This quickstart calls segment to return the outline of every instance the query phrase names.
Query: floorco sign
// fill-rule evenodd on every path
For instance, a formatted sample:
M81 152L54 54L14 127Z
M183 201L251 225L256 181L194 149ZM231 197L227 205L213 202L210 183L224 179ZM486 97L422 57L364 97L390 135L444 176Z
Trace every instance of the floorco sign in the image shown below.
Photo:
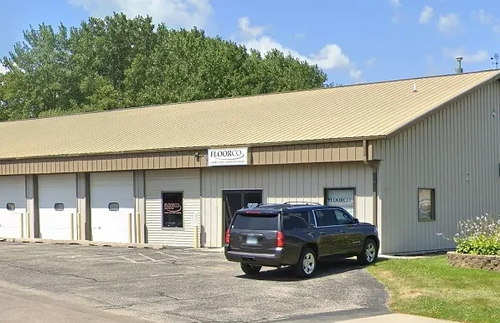
M214 149L209 149L208 151L207 166L223 166L244 165L248 165L248 148L246 147L244 148L236 148Z

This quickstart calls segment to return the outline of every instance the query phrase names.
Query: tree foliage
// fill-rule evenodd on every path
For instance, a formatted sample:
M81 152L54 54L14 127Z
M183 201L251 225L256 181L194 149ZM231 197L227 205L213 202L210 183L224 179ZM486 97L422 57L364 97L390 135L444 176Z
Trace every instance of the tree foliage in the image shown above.
M24 41L16 43L12 51L2 61L8 72L0 77L0 120L18 119L157 104L268 93L322 87L326 79L326 74L318 68L276 50L263 54L219 37L207 37L203 31L196 28L175 30L167 28L165 24L153 25L151 17L128 18L123 14L115 14L101 19L92 17L77 27L68 28L62 24L55 30L51 25L41 24L36 30L32 27L24 32Z

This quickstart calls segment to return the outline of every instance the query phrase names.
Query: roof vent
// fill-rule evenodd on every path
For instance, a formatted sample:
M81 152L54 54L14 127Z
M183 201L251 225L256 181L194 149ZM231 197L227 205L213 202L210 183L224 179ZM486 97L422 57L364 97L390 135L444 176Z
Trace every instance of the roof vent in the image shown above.
M459 56L457 57L456 58L458 65L456 69L456 74L462 74L463 72L462 63L461 63L463 59L463 57Z
M413 92L417 92L417 87L416 83L414 83L413 88Z

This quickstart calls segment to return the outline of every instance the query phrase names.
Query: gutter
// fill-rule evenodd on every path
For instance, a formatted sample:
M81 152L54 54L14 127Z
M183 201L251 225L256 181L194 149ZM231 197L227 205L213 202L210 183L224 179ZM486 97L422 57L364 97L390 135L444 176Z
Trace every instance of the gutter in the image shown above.
M378 226L378 167L379 161L377 160L369 159L369 149L368 151L369 146L367 140L363 140L363 163L368 166L372 168L372 183L373 191L372 189L373 211L373 224Z

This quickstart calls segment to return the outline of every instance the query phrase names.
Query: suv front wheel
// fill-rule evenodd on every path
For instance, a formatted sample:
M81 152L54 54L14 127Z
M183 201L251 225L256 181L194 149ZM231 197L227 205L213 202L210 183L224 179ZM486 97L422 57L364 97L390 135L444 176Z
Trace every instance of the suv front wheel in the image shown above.
M317 264L317 260L315 252L309 248L304 248L302 251L298 262L295 266L295 272L298 277L307 278L312 277L316 269Z
M367 238L369 239L366 239L361 253L357 256L358 262L363 265L369 265L373 263L377 260L378 254L378 249L377 244L373 239Z
M241 263L241 268L244 273L248 275L255 275L259 273L261 269L261 266L255 266L245 263Z

